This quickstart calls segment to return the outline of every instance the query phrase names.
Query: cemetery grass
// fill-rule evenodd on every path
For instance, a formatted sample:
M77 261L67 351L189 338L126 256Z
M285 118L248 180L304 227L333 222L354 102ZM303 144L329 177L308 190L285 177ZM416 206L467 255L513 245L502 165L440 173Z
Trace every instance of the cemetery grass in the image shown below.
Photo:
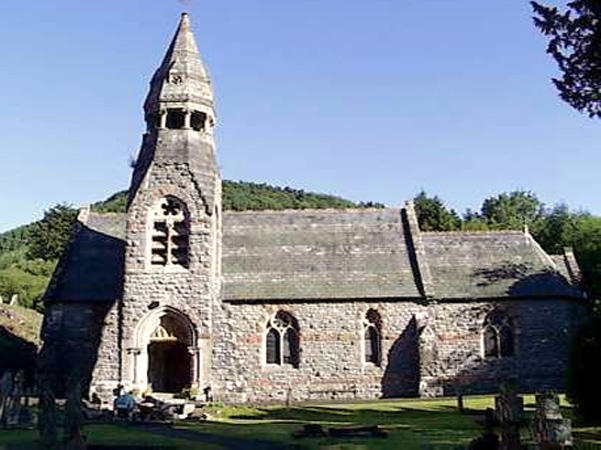
M186 450L200 448L214 450L228 447L219 443L219 438L248 442L247 448L258 448L252 444L259 441L269 441L289 448L304 449L330 449L345 450L401 448L406 449L452 449L465 448L472 439L481 436L483 430L482 423L485 409L494 405L494 396L481 396L464 398L466 414L461 414L457 411L455 398L424 400L385 400L359 403L296 405L288 408L281 406L259 407L234 407L214 405L206 409L211 419L205 422L177 422L160 435L134 424L86 424L83 429L88 443L98 445L144 445ZM379 425L390 432L389 438L293 438L292 433L306 424L320 424L326 430L331 427L345 427ZM35 431L14 430L0 432L0 450L26 448L36 449L37 435ZM601 448L601 427L580 426L575 419L574 438L577 449ZM527 416L534 410L534 396L525 396ZM571 407L564 400L562 404L564 417L573 418ZM524 428L522 432L523 442L531 439L528 429ZM198 439L191 440L190 432L198 433ZM205 442L207 434L213 438L210 443ZM177 433L186 433L185 439Z
M113 448L138 446L152 448L164 448L172 450L196 450L200 447L197 442L171 437L161 436L144 431L138 430L134 427L117 424L86 424L83 431L87 444L113 446ZM0 450L16 450L20 449L37 450L43 449L36 430L4 430L0 431ZM208 450L222 450L221 446L203 443L202 448Z

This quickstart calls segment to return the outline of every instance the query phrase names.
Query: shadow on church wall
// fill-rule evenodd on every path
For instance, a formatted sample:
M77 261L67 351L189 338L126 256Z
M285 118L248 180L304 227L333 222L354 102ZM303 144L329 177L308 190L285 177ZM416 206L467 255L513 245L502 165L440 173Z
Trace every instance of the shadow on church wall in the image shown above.
M560 390L564 389L569 347L572 339L579 327L587 307L581 300L585 299L582 292L571 284L559 273L551 269L535 270L527 264L505 264L493 269L481 269L474 271L473 277L479 279L478 286L485 287L497 284L505 289L504 296L497 300L490 300L491 310L498 309L507 313L514 322L515 355L511 356L493 357L484 357L480 354L475 360L467 361L464 367L454 369L455 375L439 378L439 386L443 395L455 395L459 390L464 394L477 394L497 392L501 384L510 383L517 389L526 392L548 389Z
M58 397L62 397L66 394L67 382L75 377L80 378L82 391L87 393L98 358L98 353L108 313L122 295L123 264L125 244L123 240L100 232L78 223L75 229L68 247L58 264L46 294L47 303L41 335L43 344L38 356L38 368L39 378L51 388Z
M419 384L420 380L419 371L420 362L418 344L418 330L416 318L412 317L408 324L400 336L393 343L388 353L387 364L382 380L382 398L407 397L417 397L419 390Z
M8 371L15 373L23 371L25 378L25 387L32 387L34 383L34 377L36 366L37 349L36 345L14 334L4 327L0 327L0 376Z

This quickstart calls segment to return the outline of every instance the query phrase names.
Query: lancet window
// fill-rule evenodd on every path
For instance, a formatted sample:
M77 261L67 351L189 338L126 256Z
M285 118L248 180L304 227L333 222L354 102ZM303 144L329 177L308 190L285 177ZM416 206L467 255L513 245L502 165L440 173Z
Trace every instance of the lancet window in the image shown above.
M381 319L379 313L373 309L369 309L363 321L364 351L364 359L365 363L370 363L379 366L381 363Z
M290 314L284 311L280 311L268 322L266 337L266 364L289 365L298 369L299 361L299 328L296 319Z
M515 351L514 340L514 329L513 322L507 314L501 311L495 310L487 316L484 322L483 335L484 353L485 357L496 358L509 356L513 356Z
M151 235L151 265L156 266L174 266L189 267L189 219L186 208L183 202L173 196L168 196L161 200L153 212Z

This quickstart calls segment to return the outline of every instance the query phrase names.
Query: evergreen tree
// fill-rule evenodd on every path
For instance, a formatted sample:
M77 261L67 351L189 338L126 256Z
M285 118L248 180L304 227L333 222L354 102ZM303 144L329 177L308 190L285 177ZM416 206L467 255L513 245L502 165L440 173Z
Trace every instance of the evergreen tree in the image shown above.
M597 0L575 0L568 2L566 10L560 11L557 7L547 6L532 0L535 26L544 34L549 37L547 52L555 59L562 74L561 78L552 79L562 99L579 111L588 113L590 117L601 117L601 2Z
M45 260L59 259L70 237L72 228L77 218L78 211L70 206L65 204L59 204L45 212L43 219L35 223L30 232L30 239L28 251L28 257L31 259L39 258Z
M419 226L422 231L450 231L460 229L461 220L455 211L447 209L442 200L438 196L429 197L426 192L422 190L414 199L414 204Z
M524 225L528 225L532 223L543 216L544 210L543 205L532 192L518 190L508 193L502 193L496 196L485 199L482 205L480 214L481 218L485 220L490 228L495 229L523 229Z

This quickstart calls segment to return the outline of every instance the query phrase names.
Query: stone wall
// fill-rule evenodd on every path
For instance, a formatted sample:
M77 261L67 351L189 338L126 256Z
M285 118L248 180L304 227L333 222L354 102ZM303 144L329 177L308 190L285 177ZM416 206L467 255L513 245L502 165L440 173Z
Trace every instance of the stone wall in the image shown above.
M521 390L530 391L545 388L559 389L563 387L569 342L583 314L585 306L574 301L552 300L513 300L502 303L481 302L431 303L427 306L413 302L333 302L281 304L227 303L216 309L214 319L212 384L217 400L235 403L254 403L314 400L453 395L459 383L466 393L494 392L503 380L516 380ZM299 322L301 351L299 368L265 364L265 332L269 318L279 310L289 311ZM516 329L515 357L483 358L482 327L485 316L494 308L504 308L513 316ZM377 310L382 318L382 362L380 367L363 362L362 319L369 308Z
M563 389L570 342L585 312L585 306L578 301L540 299L536 300L511 300L496 302L441 303L436 306L437 346L437 389L439 394L453 395L458 383L466 393L493 392L501 382L508 381L515 382L520 390L530 392L542 389ZM485 316L495 308L503 310L512 318L515 328L515 357L484 358L482 328Z
M139 190L129 206L128 217L124 288L122 307L122 343L121 354L122 362L121 380L126 388L146 389L145 378L145 368L136 362L138 357L145 358L148 342L140 341L139 324L157 308L169 307L183 314L194 329L194 342L186 342L195 358L201 358L199 380L207 380L210 353L211 312L217 290L218 271L217 260L219 250L217 236L221 229L219 221L220 197L220 182L213 186L206 186L205 192L211 190L217 201L211 214L207 214L207 206L203 200L197 180L186 164L164 164L152 163L143 184L144 188ZM189 267L173 266L151 266L149 262L149 246L152 223L151 213L161 198L169 195L174 196L186 204L189 214Z
M212 385L217 399L228 402L282 402L289 396L295 400L309 400L375 398L382 396L415 396L418 391L416 333L414 316L425 313L425 307L412 302L384 303L349 302L307 303L288 304L224 304L214 316L213 370ZM300 331L300 367L269 365L265 363L264 344L265 328L269 318L280 310L287 311L297 319ZM369 308L377 310L382 318L382 359L380 367L364 362L363 349L363 320Z
M93 373L102 378L115 378L115 372L118 367L118 353L109 354L111 346L116 343L115 336L110 336L111 328L105 328L105 319L112 315L111 303L101 303L96 304L74 303L49 305L45 315L41 333L42 341L39 364L42 371L46 371L45 375L56 380L56 391L59 396L63 396L65 389L64 382L73 370L78 370L82 378L82 385L86 388L90 385Z

